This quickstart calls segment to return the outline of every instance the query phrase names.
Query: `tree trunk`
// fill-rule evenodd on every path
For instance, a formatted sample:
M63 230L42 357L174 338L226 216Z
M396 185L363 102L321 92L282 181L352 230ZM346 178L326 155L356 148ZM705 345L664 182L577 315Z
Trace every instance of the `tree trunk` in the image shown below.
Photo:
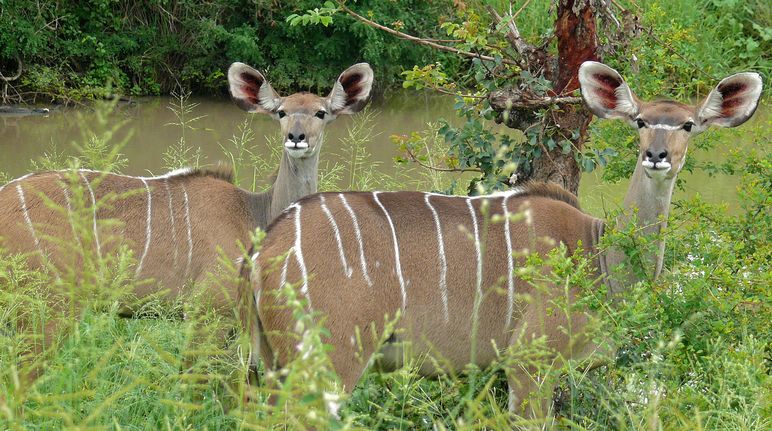
M579 87L578 78L578 70L583 61L598 60L597 49L596 19L591 6L591 0L558 0L557 18L555 25L558 54L555 67L545 67L541 70L552 72L547 78L553 82L552 96L567 96ZM572 142L574 150L564 155L559 146L553 150L542 154L539 158L532 161L532 170L528 172L519 172L513 186L531 180L555 182L574 193L578 193L580 169L575 157L582 149L591 115L583 105L575 104L561 104L559 109L551 110L546 124L553 133L544 137L560 142L567 139ZM524 111L512 109L501 117L509 127L521 128ZM513 100L522 99L524 95L512 90L504 90L503 94L497 91L495 97L501 100ZM507 110L502 103L497 103L492 94L491 102L495 110ZM579 131L578 136L572 136L572 131Z

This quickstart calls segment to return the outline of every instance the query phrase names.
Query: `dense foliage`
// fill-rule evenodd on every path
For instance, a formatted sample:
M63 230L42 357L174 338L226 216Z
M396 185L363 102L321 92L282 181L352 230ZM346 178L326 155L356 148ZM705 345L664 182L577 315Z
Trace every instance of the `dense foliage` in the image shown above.
M240 61L254 65L269 73L274 86L283 91L312 90L325 87L337 77L337 73L357 61L368 61L378 73L376 81L381 88L391 85L402 69L436 59L428 50L396 40L348 19L336 20L331 26L312 29L292 26L285 21L286 16L315 7L315 0L302 0L289 2L237 0L218 0L209 2L153 0L95 0L72 2L42 2L30 0L2 0L0 4L0 72L9 75L16 70L16 58L25 65L20 85L14 84L25 100L31 100L39 92L40 99L79 98L85 96L104 96L111 84L114 92L132 95L151 95L168 93L179 83L197 93L224 93L225 87L224 72L232 61ZM408 31L432 27L451 6L446 2L428 2L413 0L394 1L362 1L357 5L391 22L398 22Z

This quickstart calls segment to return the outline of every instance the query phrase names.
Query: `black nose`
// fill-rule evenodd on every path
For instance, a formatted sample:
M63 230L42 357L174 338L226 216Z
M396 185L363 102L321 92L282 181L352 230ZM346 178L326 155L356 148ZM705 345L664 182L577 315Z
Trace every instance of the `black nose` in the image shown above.
M669 153L665 150L664 150L655 155L656 154L653 154L651 150L647 150L645 154L646 154L647 159L652 162L655 163L665 160L668 154Z
M305 138L305 134L302 133L298 135L297 136L292 133L289 133L288 136L288 140L289 140L294 143L298 143L304 140Z

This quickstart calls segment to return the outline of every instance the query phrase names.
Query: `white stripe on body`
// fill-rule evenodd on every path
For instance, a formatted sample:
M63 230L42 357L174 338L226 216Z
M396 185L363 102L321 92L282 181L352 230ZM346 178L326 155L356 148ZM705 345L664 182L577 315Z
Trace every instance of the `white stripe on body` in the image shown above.
M373 198L385 215L391 230L395 254L396 270L400 286L402 301L402 311L406 310L407 297L404 278L402 273L398 242L395 227L389 214L384 206L377 197L380 192L373 192Z
M473 304L472 316L471 316L473 327L478 320L479 312L479 308L482 302L482 257L478 223L477 216L472 204L472 199L466 199L467 206L469 210L472 219L473 225L474 239L477 263L476 280L476 292Z
M72 213L71 197L68 189L66 184L60 174L57 173L57 177L59 181L64 195L67 211L68 216L68 220L72 230L73 235L77 243L80 250L84 250L80 239L77 233L75 228L75 224Z
M341 201L351 217L359 249L360 259L363 275L369 287L373 286L372 280L371 280L369 275L366 261L364 251L364 247L361 233L357 218L353 210L345 198L344 194L340 193L339 196Z
M100 241L99 238L97 223L97 208L95 196L94 192L88 179L83 173L82 171L79 171L79 174L85 182L87 187L90 194L93 212L93 231L96 245L97 253L100 259L102 258Z
M343 246L338 226L331 212L327 206L326 201L324 195L320 195L321 207L325 214L333 229L334 234L336 241L342 266L344 273L348 278L352 278L353 268L348 265Z
M146 189L147 195L147 204L146 227L146 239L143 252L139 261L136 271L136 276L139 276L142 270L143 263L148 253L152 237L152 194L148 184L145 179L140 179L144 185Z
M31 235L33 239L38 252L41 254L41 257L44 256L42 250L40 246L40 242L33 225L29 214L24 193L21 184L16 184L16 188L24 218Z
M190 213L189 198L184 184L181 184L183 191L185 211L185 219L187 227L187 233L188 251L186 267L185 274L184 278L188 278L190 271L191 264L193 251L192 230L191 220Z
M437 211L430 203L430 194L424 194L424 200L432 213L437 234L438 246L438 255L440 263L440 277L439 282L440 292L443 303L443 309L445 322L449 323L448 295L446 278L447 272L447 265L442 230Z
M301 236L302 234L300 218L301 212L301 205L296 203L291 206L295 209L295 252L296 260L301 271L301 274L303 281L300 292L305 295L307 299L309 308L313 309L310 296L308 290L308 276L306 267L303 256L302 247L302 241Z
M5 188L10 185L16 182L20 181L29 177L35 174L36 173L30 173L23 175L24 176L12 180L5 184L1 186L0 187L0 192Z
M177 267L178 257L178 247L176 234L175 217L173 209L173 196L170 190L168 182L168 178L164 178L163 181L166 192L168 199L168 204L170 217L172 236L172 242L174 250L173 255L173 265L175 269Z
M513 276L514 266L512 246L510 232L510 215L507 204L508 198L511 196L505 196L502 201L502 205L505 218L504 226L506 239L508 263L508 304L506 324L506 329L508 330L511 324L512 316L514 308L514 280Z
M79 172L85 172L101 174L106 174L113 175L119 177L131 179L142 180L159 180L166 179L177 176L185 175L193 172L193 168L179 168L171 171L165 174L157 176L133 176L110 172L99 171L87 169L79 169Z
M289 263L289 255L294 252L294 245L287 253L285 257L283 267L282 265L282 270L280 275L279 286L283 288L286 283Z

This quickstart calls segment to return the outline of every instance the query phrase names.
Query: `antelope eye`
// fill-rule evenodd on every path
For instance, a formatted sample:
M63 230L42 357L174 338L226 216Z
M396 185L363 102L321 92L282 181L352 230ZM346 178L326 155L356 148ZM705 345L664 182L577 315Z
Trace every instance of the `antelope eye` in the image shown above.
M682 127L685 131L690 132L691 132L692 128L694 125L694 123L692 122L686 122Z
M320 119L324 119L327 112L319 110L315 115L316 117Z
M642 119L638 118L637 120L636 118L636 122L639 129L642 128L646 127L646 123Z
M285 117L286 116L286 112L282 110L280 110L277 112L277 116L278 115L280 119Z

